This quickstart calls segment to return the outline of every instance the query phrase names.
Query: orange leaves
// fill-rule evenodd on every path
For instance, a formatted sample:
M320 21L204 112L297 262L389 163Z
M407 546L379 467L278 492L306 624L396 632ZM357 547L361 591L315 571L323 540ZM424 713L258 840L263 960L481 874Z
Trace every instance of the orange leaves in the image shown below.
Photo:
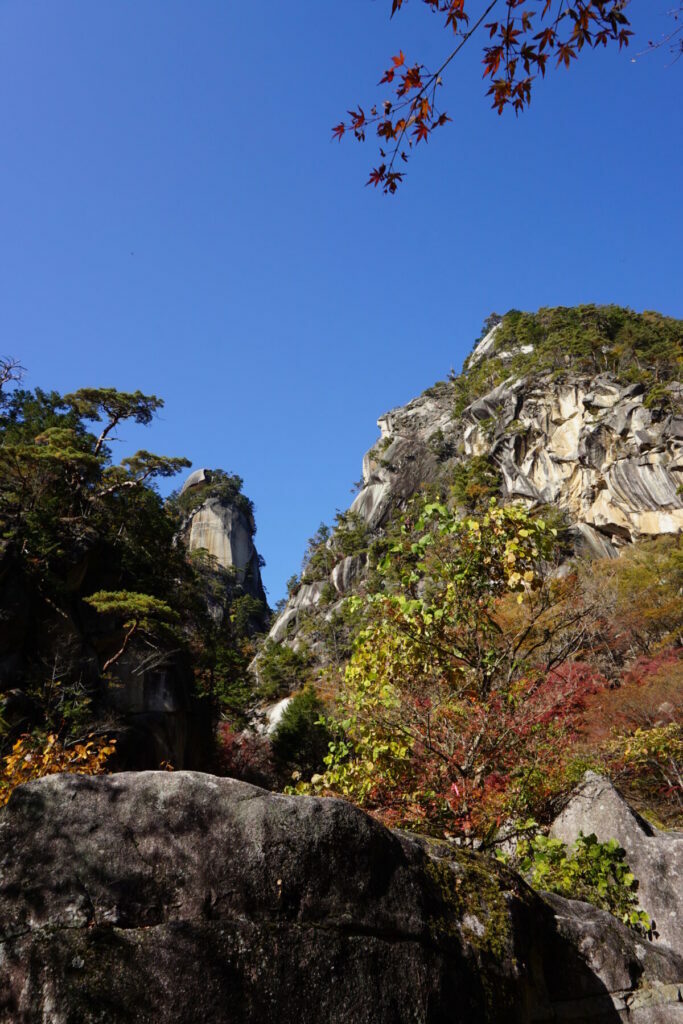
M428 139L430 130L424 121L418 121L412 135L416 138L416 142L425 141Z
M493 96L492 105L500 114L509 104L517 113L530 104L532 84L537 73L545 76L548 54L552 53L556 59L556 66L562 65L568 68L584 46L607 45L608 40L617 41L620 47L627 44L631 34L621 0L570 0L566 5L556 0L544 0L541 12L528 9L529 0L506 0L507 20L486 24L490 37L496 41L483 51L484 77L490 76L493 80L487 94ZM547 21L538 32L533 33L534 21L538 16L540 22ZM571 32L565 38L560 35L561 29L571 24Z
M450 0L446 21L446 25L451 27L457 34L461 22L465 24L470 20L464 9L464 0Z
M576 58L577 55L575 50L569 43L559 44L556 52L557 60L557 65L564 64L568 69L570 66L571 60Z
M29 735L22 736L15 743L0 770L0 807L7 803L12 792L18 785L48 775L62 773L74 773L90 775L97 775L105 772L108 759L115 751L117 741L91 735L85 740L67 747L62 744L56 735L50 733L42 744Z
M424 87L421 75L422 69L422 65L416 64L405 72L401 77L401 81L396 90L397 97L405 96L409 92L415 89L420 90Z
M441 82L437 76L431 74L419 63L406 68L406 56L402 50L391 58L392 66L385 71L380 83L392 85L394 92L394 100L386 99L372 108L367 118L362 108L348 111L349 121L339 123L332 128L333 138L339 140L350 130L359 141L364 141L366 128L372 126L383 145L392 146L389 155L382 147L379 152L384 161L372 170L366 185L381 186L384 193L394 194L404 177L403 172L393 171L395 160L408 161L407 151L422 141L426 141L434 128L444 126L451 118L436 109L436 91ZM462 9L462 0L457 0L457 6Z
M503 58L504 51L502 46L496 46L487 49L485 54L484 63L484 77L488 76L489 74L493 76L497 73Z
M356 136L360 140L364 140L364 126L366 122L365 114L362 108L359 106L357 111L349 110L348 113L351 119L351 128Z
M392 67L385 71L383 76L379 84L389 83L393 81L396 70L404 64L405 60L405 56L401 50L398 55L392 57Z

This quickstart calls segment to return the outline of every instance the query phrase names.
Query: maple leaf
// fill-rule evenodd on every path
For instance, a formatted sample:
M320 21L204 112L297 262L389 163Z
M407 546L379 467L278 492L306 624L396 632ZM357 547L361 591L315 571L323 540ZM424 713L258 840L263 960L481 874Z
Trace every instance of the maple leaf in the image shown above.
M492 105L500 115L508 105L518 113L530 104L532 82L545 76L549 58L553 55L558 65L570 66L585 46L596 49L612 40L622 47L628 44L631 33L628 19L623 11L626 0L482 0L471 28L469 13L476 5L465 0L421 0L431 11L444 15L444 27L453 29L460 40L436 71L430 71L424 64L416 63L409 67L403 50L392 56L379 84L391 86L392 98L372 107L367 118L361 108L349 112L350 120L333 127L333 137L339 139L345 134L353 134L357 140L364 141L369 124L375 129L381 143L392 140L387 153L381 150L384 163L373 171L367 184L382 185L384 192L394 192L402 177L393 172L394 161L407 159L401 143L409 128L408 151L420 141L426 141L430 132L450 119L445 115L439 116L434 109L436 89L443 84L442 72L478 28L483 25L492 44L483 48L483 78L489 77ZM485 21L495 5L507 11L506 16L494 15L497 20ZM391 15L402 9L406 0L391 0ZM392 110L397 119L393 126L389 117ZM563 25L568 31L558 38Z
M430 130L423 120L418 121L414 130L413 131L413 135L418 143L423 140L428 141L429 130Z
M386 167L383 163L379 168L373 169L370 174L368 181L366 182L366 186L371 184L376 187L382 182L384 181L386 174Z

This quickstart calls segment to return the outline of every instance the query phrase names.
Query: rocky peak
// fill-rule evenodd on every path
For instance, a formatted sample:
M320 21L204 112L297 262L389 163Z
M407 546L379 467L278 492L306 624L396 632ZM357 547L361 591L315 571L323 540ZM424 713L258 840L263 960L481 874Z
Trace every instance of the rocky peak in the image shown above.
M234 574L235 582L246 592L266 604L260 570L262 563L254 542L255 526L252 502L241 493L242 480L218 470L200 468L189 475L182 487L177 499L186 515L181 532L189 552L205 551L219 567Z
M394 512L425 486L448 487L459 467L466 472L476 460L484 460L498 479L501 501L520 501L530 507L550 505L567 518L577 551L615 558L621 547L639 539L680 532L683 524L683 388L676 376L683 340L683 323L653 314L637 314L615 307L584 307L540 311L536 314L510 313L491 326L476 344L460 376L435 384L409 403L386 412L378 420L380 437L363 459L363 485L348 511L365 521L371 538L381 536ZM319 606L324 593L341 595L352 590L363 575L364 556L357 555L351 564L334 564L328 579L306 580L293 593L270 637L297 644L296 621ZM325 615L329 618L336 610L328 604Z

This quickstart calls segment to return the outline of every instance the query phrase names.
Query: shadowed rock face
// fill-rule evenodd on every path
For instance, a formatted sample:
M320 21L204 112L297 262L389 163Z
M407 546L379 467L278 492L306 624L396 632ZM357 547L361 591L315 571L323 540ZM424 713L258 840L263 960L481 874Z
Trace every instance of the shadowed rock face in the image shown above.
M234 780L183 772L130 774L97 778L56 775L19 788L0 815L0 1023L5 1024L91 1024L105 1022L148 1024L409 1024L534 1024L568 1021L590 1024L666 1024L680 1019L682 963L670 950L655 950L601 910L557 898L547 905L516 876L488 859L393 833L342 801L276 796Z

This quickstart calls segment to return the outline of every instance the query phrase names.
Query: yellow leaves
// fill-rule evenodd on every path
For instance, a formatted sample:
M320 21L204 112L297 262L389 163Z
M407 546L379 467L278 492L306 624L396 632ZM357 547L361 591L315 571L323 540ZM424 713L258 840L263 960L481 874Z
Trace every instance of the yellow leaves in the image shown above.
M90 735L86 740L67 747L62 744L56 734L49 734L41 744L29 734L21 737L15 742L0 771L0 806L6 804L13 790L23 783L52 774L73 773L92 775L103 774L106 770L106 762L116 749L116 741Z

